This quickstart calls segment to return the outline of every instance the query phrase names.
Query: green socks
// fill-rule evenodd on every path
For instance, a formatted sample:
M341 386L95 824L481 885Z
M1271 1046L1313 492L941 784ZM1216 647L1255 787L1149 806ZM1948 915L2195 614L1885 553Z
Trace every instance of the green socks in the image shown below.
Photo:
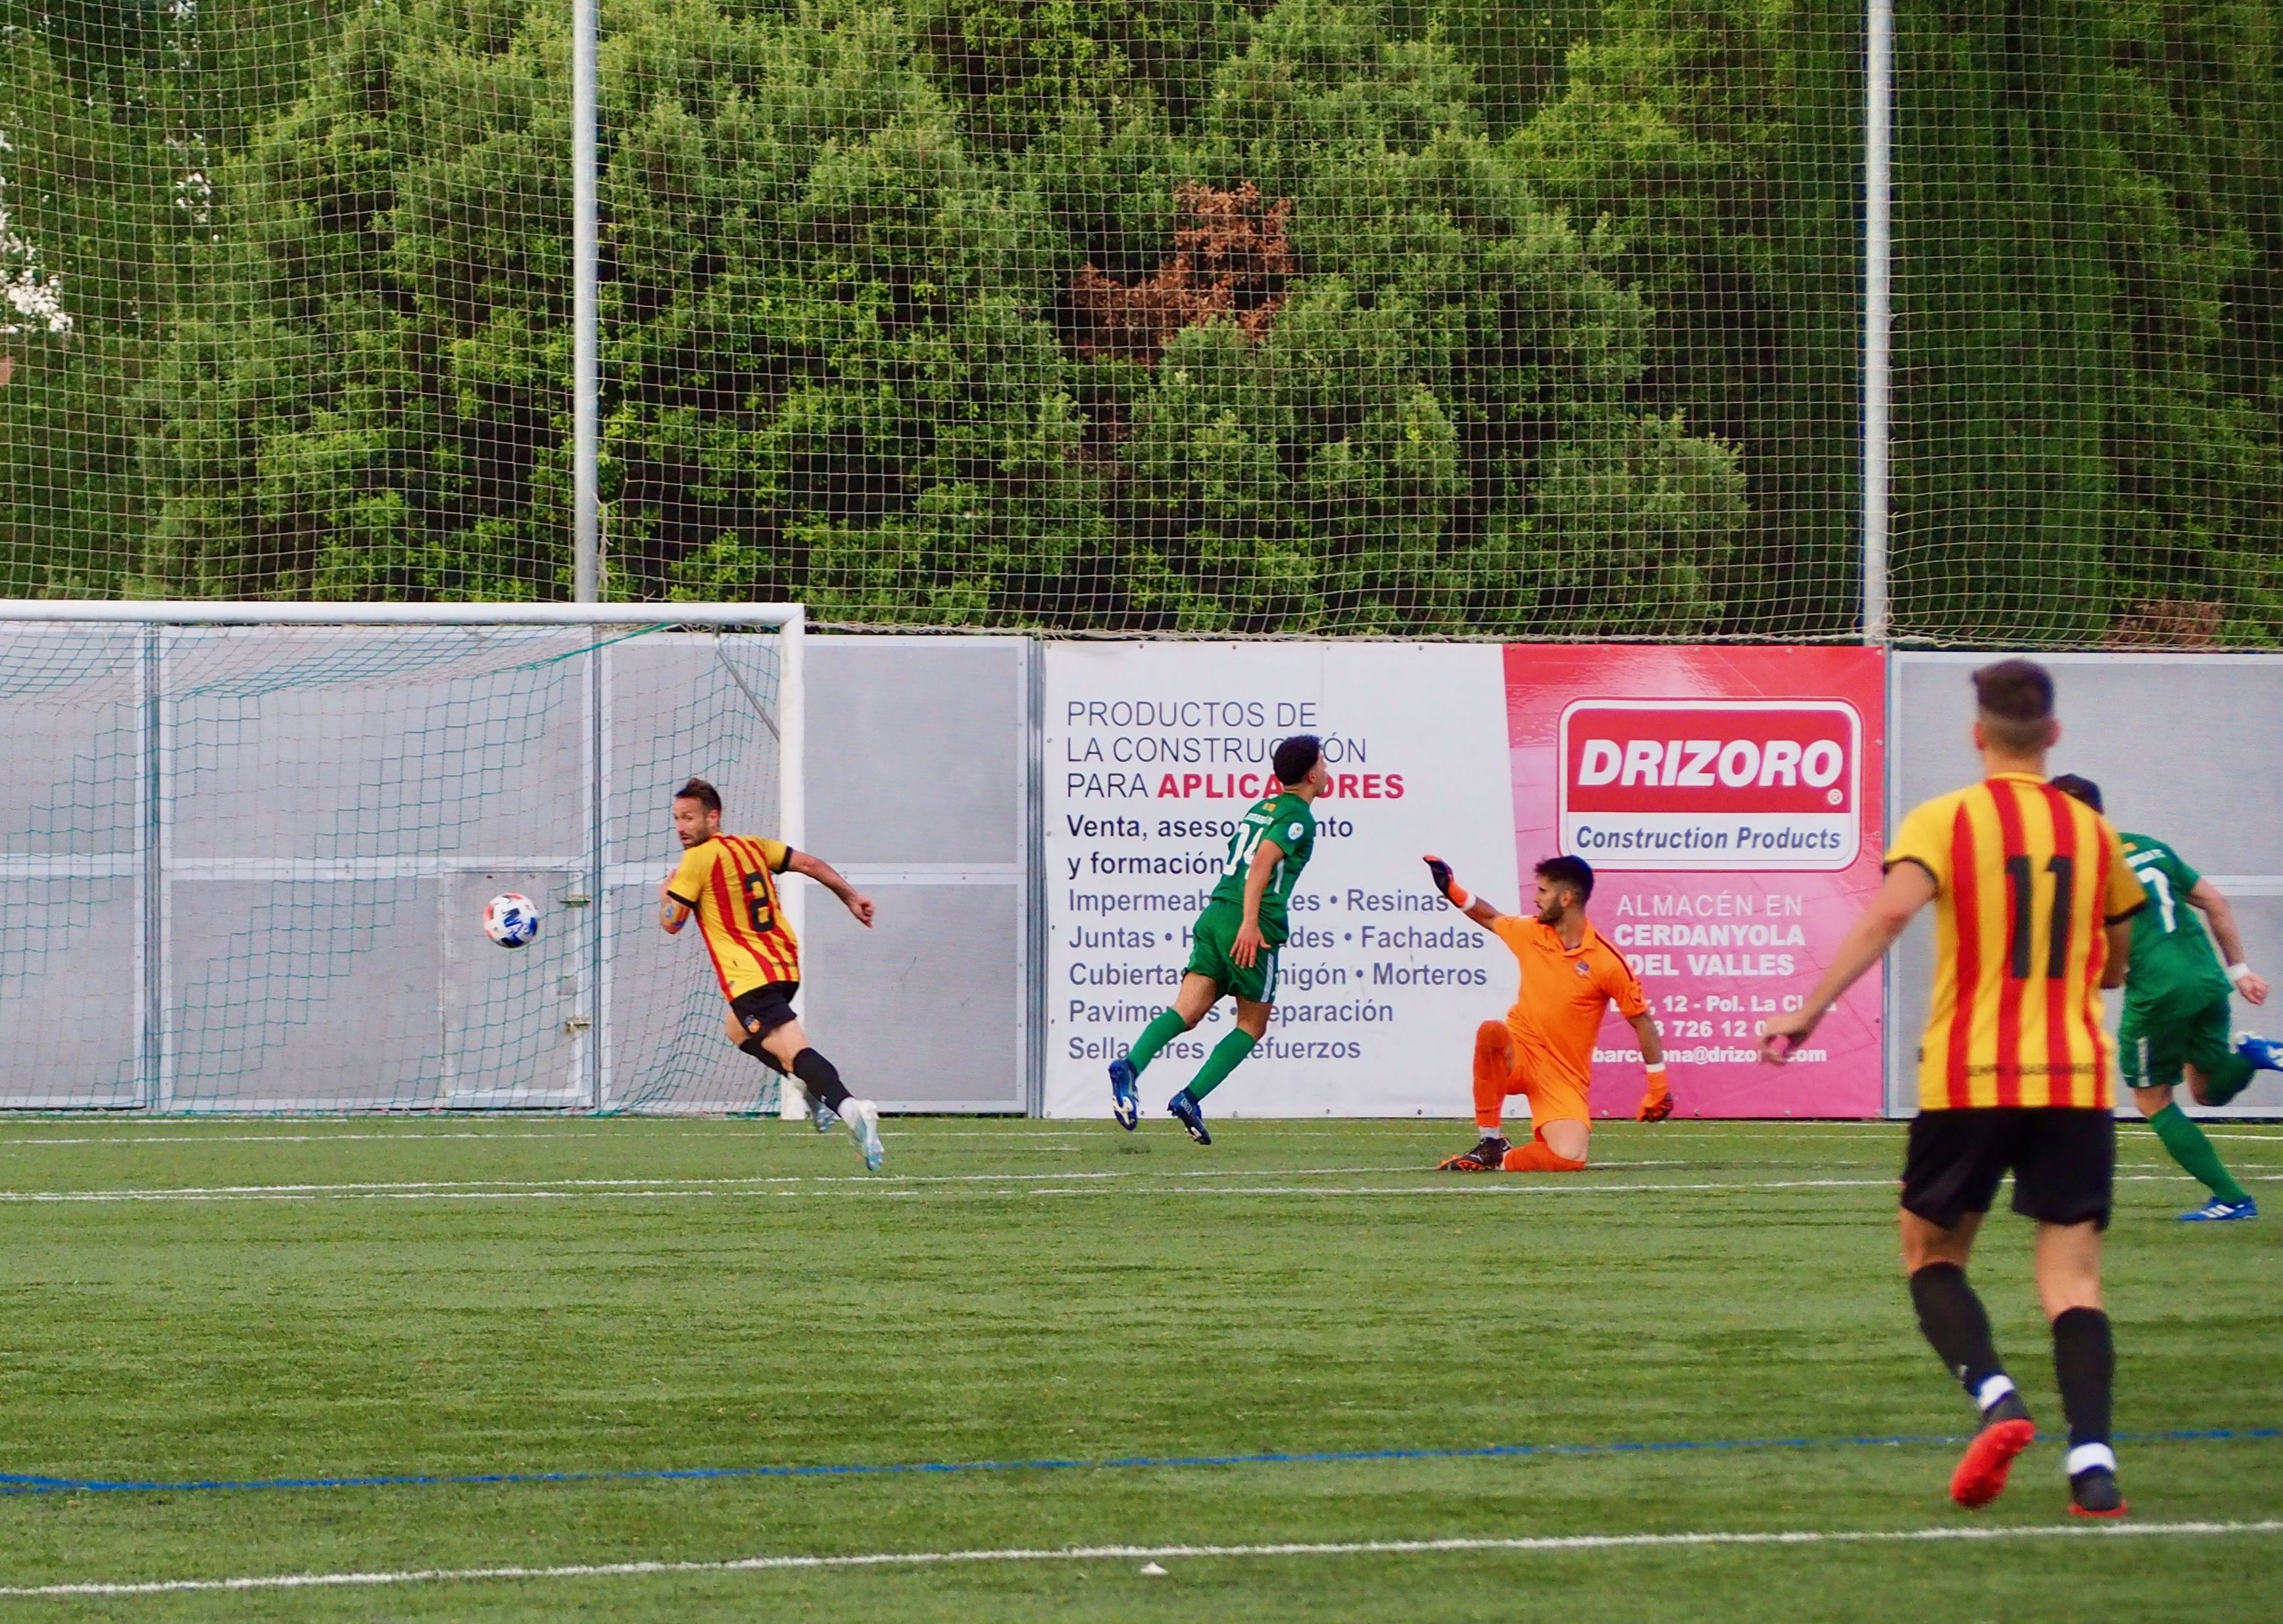
M1215 1046L1186 1090L1192 1099L1202 1101L1243 1062L1257 1044L1255 1039L1240 1029L1228 1032ZM1153 1018L1126 1057L1138 1076L1169 1042L1189 1030L1179 1015L1170 1009Z
M1218 1042L1186 1090L1192 1100L1202 1101L1243 1062L1255 1047L1257 1040L1242 1029L1231 1031Z
M2220 1053L2211 1056L2208 1061L2200 1058L2196 1063L2205 1080L2201 1100L2210 1105L2226 1105L2246 1088L2256 1074L2250 1061L2223 1044Z
M2233 1203L2246 1198L2245 1190L2231 1176L2201 1128L2175 1105L2169 1104L2147 1120L2174 1160L2193 1177L2206 1184L2217 1198Z
M1181 1035L1188 1029L1179 1014L1169 1009L1161 1012L1149 1022L1126 1058L1138 1076L1164 1048L1166 1043Z

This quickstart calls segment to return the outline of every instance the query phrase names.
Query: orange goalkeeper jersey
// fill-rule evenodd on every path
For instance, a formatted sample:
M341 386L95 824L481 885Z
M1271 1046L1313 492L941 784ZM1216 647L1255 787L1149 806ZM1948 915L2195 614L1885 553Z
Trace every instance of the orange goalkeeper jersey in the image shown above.
M1588 923L1578 949L1567 949L1556 929L1532 917L1503 914L1492 922L1491 929L1515 954L1521 968L1516 1000L1506 1018L1525 1066L1539 1078L1569 1085L1583 1098L1589 1087L1593 1045L1609 1003L1629 1019L1642 1014L1648 1007L1637 978L1622 956Z
M2101 977L2108 959L2106 927L2143 907L2147 894L2123 855L2120 836L2101 816L2031 774L2005 773L1924 803L1903 819L1884 863L1916 863L1935 880L1936 961L1929 1017L1920 1050L1921 1110L2027 1105L2111 1108L2115 1066L2102 1021Z
M720 835L688 848L668 886L668 894L693 910L724 994L729 999L769 983L799 980L799 944L783 917L774 876L783 871L792 854L785 843L763 838Z

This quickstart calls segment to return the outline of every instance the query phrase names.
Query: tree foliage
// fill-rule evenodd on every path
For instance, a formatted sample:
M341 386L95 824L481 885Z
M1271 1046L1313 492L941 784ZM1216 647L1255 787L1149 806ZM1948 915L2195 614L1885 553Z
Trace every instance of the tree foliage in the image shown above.
M1471 0L619 0L606 8L603 64L604 485L610 591L624 597L799 597L826 620L1100 629L1592 636L1848 636L1857 606L1860 19L1834 0L1608 0L1526 12ZM0 201L73 310L71 332L0 335L23 368L0 397L0 566L10 591L510 597L563 595L569 582L567 43L560 0L4 1L0 36ZM1904 630L1936 638L2283 636L2283 127L2272 0L2020 0L2003 16L1903 7L1897 189L1897 608Z

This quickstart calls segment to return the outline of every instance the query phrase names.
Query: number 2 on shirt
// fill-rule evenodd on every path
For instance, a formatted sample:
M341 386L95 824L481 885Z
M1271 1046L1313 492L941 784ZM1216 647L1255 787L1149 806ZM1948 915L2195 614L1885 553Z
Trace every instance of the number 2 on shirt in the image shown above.
M765 875L758 873L746 873L741 876L750 926L756 933L770 929L773 918L767 895L767 880Z

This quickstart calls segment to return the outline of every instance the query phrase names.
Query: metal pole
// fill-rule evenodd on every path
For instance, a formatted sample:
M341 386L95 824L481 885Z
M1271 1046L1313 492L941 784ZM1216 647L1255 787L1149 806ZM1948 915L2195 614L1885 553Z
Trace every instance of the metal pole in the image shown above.
M796 613L780 626L776 738L778 755L778 839L799 850L806 845L806 660L805 613ZM806 886L791 886L780 892L780 906L797 941L805 935ZM802 1093L787 1082L780 1082L780 1119L799 1120L804 1115Z
M572 163L573 192L574 598L580 603L599 602L600 566L598 489L599 422L600 416L597 291L599 248L596 158L598 0L573 0Z
M144 626L139 640L142 676L140 741L143 805L139 873L141 929L138 951L142 963L142 1001L138 1056L142 1103L146 1109L158 1110L164 1101L163 1069L166 1005L164 910L167 904L162 795L165 787L162 728L164 631L156 624Z
M583 1035L588 1110L600 1113L607 1097L610 981L608 976L607 944L609 894L607 834L609 747L605 661L611 657L598 628L587 658L586 703L588 710L586 745L588 795L588 867L582 881L589 899L587 924L588 960L580 1011L589 1022Z
M1862 638L1867 645L1883 646L1890 639L1889 568L1890 465L1890 216L1893 0L1868 0L1866 87L1862 502L1863 554L1861 591Z

